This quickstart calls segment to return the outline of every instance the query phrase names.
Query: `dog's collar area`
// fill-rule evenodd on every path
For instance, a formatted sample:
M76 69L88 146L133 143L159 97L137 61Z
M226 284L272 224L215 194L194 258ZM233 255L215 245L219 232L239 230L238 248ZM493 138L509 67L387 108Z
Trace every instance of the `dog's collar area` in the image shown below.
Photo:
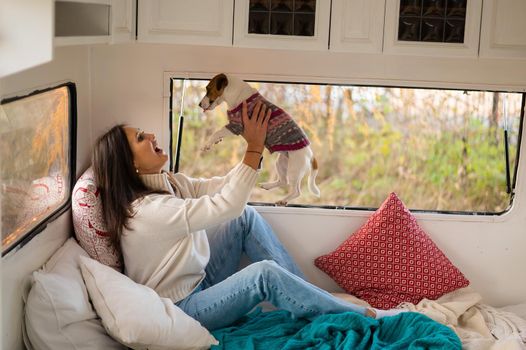
M247 105L249 104L255 99L259 96L260 96L259 92L255 92L255 93L246 99ZM234 108L226 112L231 113L235 113L239 111L242 107L243 101L240 103Z

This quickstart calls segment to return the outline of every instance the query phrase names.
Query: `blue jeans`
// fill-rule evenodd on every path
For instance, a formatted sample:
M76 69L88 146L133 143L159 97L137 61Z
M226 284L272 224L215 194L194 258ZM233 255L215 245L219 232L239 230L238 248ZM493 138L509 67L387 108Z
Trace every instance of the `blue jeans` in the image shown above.
M211 252L210 260L206 268L206 277L194 292L177 303L181 309L208 329L212 330L230 325L263 301L271 302L276 307L291 312L294 317L309 317L327 313L337 313L352 311L365 314L366 308L345 302L334 297L329 293L305 281L302 273L277 238L271 228L255 209L248 206L239 218L207 230ZM242 270L238 271L241 256L244 251L253 263Z

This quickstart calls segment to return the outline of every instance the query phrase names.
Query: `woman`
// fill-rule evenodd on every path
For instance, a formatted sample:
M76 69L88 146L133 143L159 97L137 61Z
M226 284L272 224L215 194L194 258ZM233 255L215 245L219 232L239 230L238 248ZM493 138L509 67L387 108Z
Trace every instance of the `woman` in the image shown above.
M109 232L114 233L113 242L122 252L126 274L135 281L150 287L163 297L169 298L188 314L210 330L230 325L262 301L269 301L277 307L288 310L296 317L306 317L320 314L352 311L378 317L399 312L369 309L344 302L304 280L303 275L262 217L253 208L245 207L256 181L270 115L260 104L255 107L251 119L247 114L247 106L243 104L244 130L242 134L247 143L247 148L242 162L225 176L208 179L194 179L181 174L173 174L161 171L169 157L158 147L155 136L134 128L117 125L99 139L94 148L93 166L102 197L105 219ZM253 263L239 272L238 268L242 252L247 254Z

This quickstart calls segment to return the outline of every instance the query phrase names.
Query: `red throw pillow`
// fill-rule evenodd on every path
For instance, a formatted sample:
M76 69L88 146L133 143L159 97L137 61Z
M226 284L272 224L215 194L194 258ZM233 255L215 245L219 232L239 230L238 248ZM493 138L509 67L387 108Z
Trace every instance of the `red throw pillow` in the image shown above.
M122 271L122 258L119 252L112 246L109 234L102 216L102 204L98 189L96 185L92 168L90 166L77 181L74 187L72 197L72 212L75 235L80 244L92 258L119 271Z
M403 302L417 303L424 298L434 300L447 293L469 285L469 281L464 276L451 262L420 227L412 215L395 193L391 193L381 206L358 231L353 234L333 252L316 258L315 265L329 275L340 286L348 292L368 302L371 306L382 309L393 308Z

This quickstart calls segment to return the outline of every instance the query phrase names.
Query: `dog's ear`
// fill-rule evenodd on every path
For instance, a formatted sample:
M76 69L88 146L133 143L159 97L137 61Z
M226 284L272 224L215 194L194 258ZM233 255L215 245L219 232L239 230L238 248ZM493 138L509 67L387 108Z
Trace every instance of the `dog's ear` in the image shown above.
M217 76L216 83L216 90L219 91L220 91L225 88L228 84L228 80L225 74L220 74Z

